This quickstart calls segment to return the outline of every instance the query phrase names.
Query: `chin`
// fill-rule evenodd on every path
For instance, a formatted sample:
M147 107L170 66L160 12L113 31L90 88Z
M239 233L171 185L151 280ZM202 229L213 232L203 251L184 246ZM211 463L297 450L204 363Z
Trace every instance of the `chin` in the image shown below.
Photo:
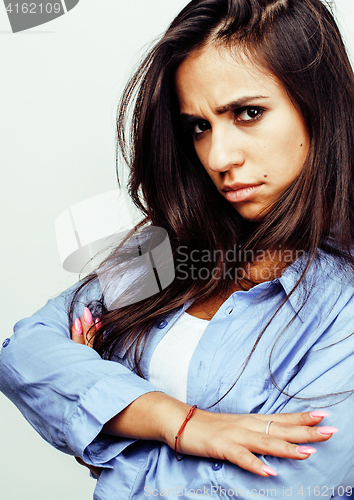
M263 220L266 216L266 214L264 211L254 210L250 210L237 208L235 207L236 210L243 219L252 222L259 222Z
M237 204L233 204L235 209L243 219L252 222L259 222L265 219L270 210L269 206L261 206L258 204L254 204L252 207L252 204L244 204L241 206Z

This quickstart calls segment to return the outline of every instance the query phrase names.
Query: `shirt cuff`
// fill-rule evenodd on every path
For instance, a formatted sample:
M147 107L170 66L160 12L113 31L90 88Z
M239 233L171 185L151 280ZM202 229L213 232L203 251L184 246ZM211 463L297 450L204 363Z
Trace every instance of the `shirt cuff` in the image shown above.
M147 393L159 391L155 386L131 372L102 379L81 397L79 403L66 428L66 442L75 454L91 465L102 466L108 462L113 458L117 456L128 446L137 440L133 439L116 437L100 433L104 425L111 419L139 397ZM124 386L129 387L129 391L120 390Z

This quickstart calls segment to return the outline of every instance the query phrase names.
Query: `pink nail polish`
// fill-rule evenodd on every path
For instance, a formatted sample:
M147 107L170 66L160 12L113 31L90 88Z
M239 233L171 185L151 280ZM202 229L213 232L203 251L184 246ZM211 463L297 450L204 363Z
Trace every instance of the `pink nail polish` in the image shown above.
M298 452L302 454L311 454L316 453L317 450L315 448L307 446L298 446L297 449Z
M84 314L84 320L87 325L92 325L93 321L92 315L90 311L87 307L86 308L85 306L83 316Z
M338 432L338 429L334 427L330 426L321 426L323 427L318 427L318 432L321 434L325 435L332 434Z
M96 330L97 332L101 327L102 325L100 320L98 319L100 318L96 318L95 320Z
M264 472L269 475L273 476L277 476L277 472L272 468L268 466L264 465L263 465L261 469Z
M75 326L75 330L78 335L83 335L83 331L80 319L78 317L75 321L74 326Z
M318 417L328 417L329 415L330 414L326 411L322 410L318 410L311 412L310 415L315 418Z

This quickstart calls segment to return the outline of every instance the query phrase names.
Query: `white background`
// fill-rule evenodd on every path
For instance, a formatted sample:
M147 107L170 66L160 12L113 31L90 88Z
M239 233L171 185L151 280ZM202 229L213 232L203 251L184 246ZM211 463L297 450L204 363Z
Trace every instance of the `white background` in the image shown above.
M0 173L1 287L0 291L2 339L10 336L15 322L33 313L47 301L77 281L78 276L67 273L61 267L55 239L54 224L59 214L80 201L116 188L115 159L115 115L118 101L124 84L142 53L155 38L161 34L179 10L187 4L187 0L81 0L75 8L54 21L13 35L2 0L0 4L0 47L1 51L0 88ZM0 393L0 498L4 500L81 500L92 498L95 481L88 476L88 471L76 463L74 459L55 450L38 436L11 402ZM354 54L354 4L353 0L335 0L336 15L350 54ZM121 500L118 493L114 500Z

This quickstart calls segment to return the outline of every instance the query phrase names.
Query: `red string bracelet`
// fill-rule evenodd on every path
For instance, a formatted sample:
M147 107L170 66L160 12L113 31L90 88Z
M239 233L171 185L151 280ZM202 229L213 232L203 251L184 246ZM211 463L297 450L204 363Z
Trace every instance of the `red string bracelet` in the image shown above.
M184 457L180 458L177 457L177 445L178 439L184 430L188 421L190 420L194 412L197 407L197 405L193 405L195 406L192 406L188 414L175 437L175 457L177 461L179 461L183 460Z

